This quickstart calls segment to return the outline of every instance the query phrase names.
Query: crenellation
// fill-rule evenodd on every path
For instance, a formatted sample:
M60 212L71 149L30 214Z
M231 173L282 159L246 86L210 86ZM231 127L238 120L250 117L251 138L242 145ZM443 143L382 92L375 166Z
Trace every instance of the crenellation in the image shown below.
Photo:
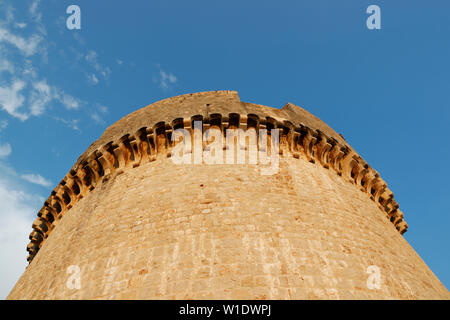
M44 219L43 219L39 217L33 222L32 228L42 234L45 239L47 237L47 233L51 228L51 223L50 223Z
M43 240L43 235L36 230L35 229L30 233L29 238L32 242L41 243Z
M56 214L54 213L52 208L50 208L46 203L43 208L38 212L38 217L39 217L47 221L52 225L55 220Z
M72 170L65 176L67 183L65 184L71 188L78 199L81 199L87 191L87 187L83 184L82 179L78 176L76 171Z
M313 130L306 126L302 124L300 124L301 128L301 146L302 144L304 154L309 162L314 163L315 163L314 152L314 151L313 147L317 140L313 133Z
M373 186L372 188L374 191L372 200L376 203L379 204L379 198L380 196L384 191L387 187L387 184L379 177L378 176L377 181Z
M104 147L103 145L98 152L101 155L97 158L99 162L102 167L102 169L104 176L109 176L115 171L116 165L115 155L114 154L110 152L112 142L108 144L107 143Z
M75 204L78 199L77 195L71 187L72 186L68 186L64 180L64 184L61 184L61 188L63 189L63 198L64 198L66 202L72 206Z
M340 145L334 139L333 144L333 145L329 153L329 162L331 166L335 171L338 175L342 175L342 170L340 164L341 159L344 155L344 148Z
M364 178L365 184L364 182L366 194L367 193L370 196L373 201L374 199L374 195L376 191L376 185L379 181L379 173L373 169L371 169L369 174Z
M67 208L66 207L61 200L61 199L58 198L55 191L54 190L48 199L49 206L55 210L57 215L57 218L60 219L63 213L63 210Z
M150 153L150 161L155 161L157 152L156 151L156 145L153 132L153 128L149 127L148 129L147 127L147 141L149 145L149 149L148 149Z
M240 114L236 113L229 113L228 118L228 125L227 129L239 129L240 125Z
M356 180L356 184L361 187L361 191L366 192L367 182L368 175L370 174L370 169L368 165L366 164L361 164L360 167Z
M134 168L140 165L144 153L142 150L141 151L139 146L140 140L134 135L130 135L129 140L129 144L131 149L133 153L133 157L132 166Z
M327 169L330 169L330 153L333 147L336 142L335 140L325 135L325 141L326 144L323 149L322 154L322 162L323 166Z
M329 166L326 160L326 155L331 148L332 146L328 141L328 137L326 137L324 133L319 130L317 130L317 139L315 144L313 147L315 156L319 163L324 167L328 169L330 167Z
M82 165L80 165L77 170L77 174L76 174L79 178L83 187L84 191L87 192L91 189L89 188L90 184L89 173L86 169L84 169Z
M357 170L357 165L358 165L356 157L356 154L351 150L345 150L344 153L339 162L339 165L341 169L342 175L343 178L347 181L354 183L355 170ZM356 167L356 169L353 168Z
M300 134L298 134L300 133L295 131L295 127L293 123L291 121L285 120L283 123L285 130L282 135L286 137L287 150L291 153L293 157L298 159L299 157L299 153L296 148L296 141L297 141Z
M113 153L115 158L117 162L117 166L116 164L117 169L123 169L129 166L132 160L131 159L132 154L131 147L128 147L128 143L127 142L129 134L125 134L127 135L122 136L117 142L113 143L112 148Z
M214 113L210 115L209 119L209 123L212 128L214 128L218 129L222 131L223 130L222 125L222 115L218 113Z
M95 183L94 178L94 176L86 160L84 160L81 164L80 169L79 167L80 171L76 174L79 175L82 180L84 185L86 186L89 191L92 191L94 187L93 184Z
M135 139L134 142L136 146L137 150L136 151L136 162L140 164L141 163L145 161L144 159L146 159L150 160L150 157L149 159L151 153L149 143L147 137L147 127L143 127L137 130L134 134Z

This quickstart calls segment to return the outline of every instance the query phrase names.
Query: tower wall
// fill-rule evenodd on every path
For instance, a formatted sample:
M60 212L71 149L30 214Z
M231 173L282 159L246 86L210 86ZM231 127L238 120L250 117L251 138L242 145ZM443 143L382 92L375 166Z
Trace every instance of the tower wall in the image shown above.
M44 234L36 249L30 248L31 263L10 294L9 299L337 299L359 298L426 299L449 298L449 293L401 235L407 227L392 195L376 172L365 163L342 138L317 118L290 104L280 110L240 102L234 92L221 92L189 96L165 101L174 106L163 113L165 102L144 108L116 123L82 156L40 211L40 218L49 226L45 232L36 222L30 243L35 246L40 232ZM171 129L181 126L192 127L192 116L201 116L206 128L218 123L222 130L232 124L237 113L241 115L237 123L239 127L277 127L281 130L279 171L272 175L261 175L261 165L242 164L216 165L175 164L169 155L173 145L169 137ZM380 287L370 289L367 283L370 265L380 269ZM73 274L67 273L71 265L79 268L80 289L75 289L70 285ZM146 121L152 125L153 130L141 129ZM138 132L144 132L151 140L143 140ZM164 119L158 122L154 119L159 112ZM215 121L217 110L222 116L220 122ZM52 213L56 216L53 222L48 221Z

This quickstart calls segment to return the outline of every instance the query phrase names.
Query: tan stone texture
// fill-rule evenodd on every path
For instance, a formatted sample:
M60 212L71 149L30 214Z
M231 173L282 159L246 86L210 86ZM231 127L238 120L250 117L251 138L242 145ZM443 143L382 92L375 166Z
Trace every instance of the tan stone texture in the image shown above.
M91 145L49 197L34 224L28 248L30 264L8 297L12 299L448 299L450 294L402 236L407 226L392 194L376 172L341 137L324 123L301 108L290 104L278 109L241 102L235 91L219 91L180 96L161 101L132 113L107 129L101 138ZM176 165L168 155L173 146L168 136L178 126L190 128L193 115L197 120L201 115L205 128L216 125L222 130L228 127L281 128L280 170L275 175L260 175L260 165L238 164L208 165ZM380 268L380 289L369 289L367 268L373 265ZM66 270L74 264L80 268L80 289L70 289L67 285L70 275Z

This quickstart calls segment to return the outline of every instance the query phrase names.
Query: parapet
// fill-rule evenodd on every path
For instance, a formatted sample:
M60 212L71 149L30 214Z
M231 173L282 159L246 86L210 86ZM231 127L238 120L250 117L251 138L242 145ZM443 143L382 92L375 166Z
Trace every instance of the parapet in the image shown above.
M106 129L102 136L96 141L81 155L72 168L55 188L44 204L32 226L33 230L29 237L31 241L27 247L29 254L27 259L30 263L51 232L56 227L58 222L71 207L99 184L124 171L155 160L159 157L169 157L174 144L171 138L173 131L179 128L193 130L193 121L202 121L204 130L214 125L224 133L227 128L240 128L271 129L276 128L280 130L280 149L283 155L311 162L333 171L347 181L355 185L379 206L381 212L402 235L408 228L393 194L377 172L350 147L344 138L319 119L303 109L290 103L279 109L251 103L241 102L236 91L215 91L182 95L159 101L129 114Z

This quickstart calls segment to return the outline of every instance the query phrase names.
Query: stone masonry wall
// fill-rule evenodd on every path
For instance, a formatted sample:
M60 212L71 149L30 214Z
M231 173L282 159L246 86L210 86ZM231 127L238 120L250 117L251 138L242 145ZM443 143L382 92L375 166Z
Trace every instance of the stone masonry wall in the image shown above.
M166 99L132 113L107 129L100 139L93 143L51 193L34 222L28 248L30 264L10 294L8 299L242 299L341 299L349 298L426 299L449 298L449 293L402 236L408 227L393 195L376 170L371 167L332 129L302 108L289 104L281 109L241 102L234 91L222 91L192 94ZM218 128L225 139L226 128L241 128L245 130L278 129L280 133L280 168L275 175L261 175L261 165L209 165L205 164L175 165L171 158L171 152L178 142L171 139L175 130L182 128L194 134L194 121L200 121L204 129ZM373 289L367 285L368 270L372 265L380 269L381 287ZM81 288L75 289L68 285L73 268L80 268ZM209 143L203 142L200 148L206 150Z
M355 186L329 170L300 159L282 157L279 174L261 177L255 165L174 165L170 159L163 158L126 171L103 183L78 202L59 222L41 250L10 294L9 299L231 299L323 299L368 298L419 299L448 298L448 292L390 222L379 211L377 205ZM381 270L381 289L372 291L366 287L368 265L377 265ZM70 265L78 265L81 271L81 290L70 289L65 285L70 276L66 271Z

